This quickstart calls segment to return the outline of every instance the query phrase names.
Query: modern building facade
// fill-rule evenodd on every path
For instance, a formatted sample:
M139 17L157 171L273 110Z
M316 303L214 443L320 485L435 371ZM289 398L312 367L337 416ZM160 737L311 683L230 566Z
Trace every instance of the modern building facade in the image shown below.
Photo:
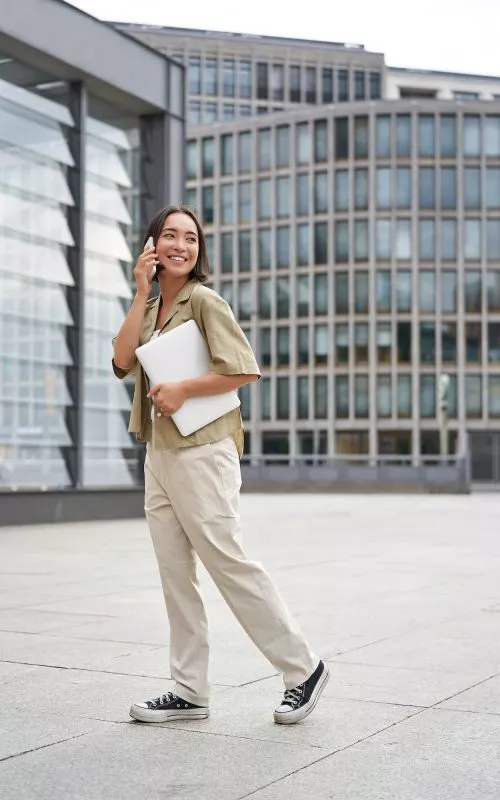
M127 386L113 379L110 367L112 337L122 324L131 293L128 278L135 256L130 247L152 212L169 200L178 202L182 196L184 179L184 71L181 66L60 0L24 0L22 5L0 0L0 489L85 489L134 485L139 480L137 448L126 430L131 395ZM27 27L26 19L38 21Z

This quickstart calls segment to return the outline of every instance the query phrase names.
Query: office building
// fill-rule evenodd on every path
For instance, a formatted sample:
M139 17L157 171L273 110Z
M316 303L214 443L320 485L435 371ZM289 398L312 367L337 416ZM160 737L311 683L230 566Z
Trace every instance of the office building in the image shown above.
M128 245L153 212L167 200L179 201L184 181L184 71L181 66L60 0L25 0L22 4L0 1L0 489L86 489L134 485L139 479L138 450L126 430L131 391L111 375L111 338L121 326L131 294L128 278L134 256ZM27 493L19 503L20 510L29 501Z

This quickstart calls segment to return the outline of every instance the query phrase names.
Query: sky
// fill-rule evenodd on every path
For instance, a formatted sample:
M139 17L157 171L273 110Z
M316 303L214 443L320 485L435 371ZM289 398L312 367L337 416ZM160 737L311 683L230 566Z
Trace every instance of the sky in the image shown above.
M225 0L190 0L174 3L154 0L71 0L71 4L100 19L147 24L226 31L364 44L367 50L384 53L389 66L439 70L500 76L500 0L422 0L406 5L400 0L359 0L337 3L326 0L308 0L304 2L253 0L245 3Z

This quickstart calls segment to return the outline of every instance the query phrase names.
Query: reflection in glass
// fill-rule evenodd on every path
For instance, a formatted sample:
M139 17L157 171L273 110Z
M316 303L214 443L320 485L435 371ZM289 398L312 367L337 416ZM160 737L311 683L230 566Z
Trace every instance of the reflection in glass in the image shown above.
M455 313L457 310L457 276L455 270L445 270L441 272L441 309L442 313Z
M412 273L408 270L398 270L396 276L396 303L397 311L402 312L410 312L412 307Z
M303 266L308 265L310 260L309 255L310 229L308 224L301 224L297 226L297 261L298 265Z
M377 363L383 365L388 365L391 363L392 333L391 323L377 323Z
M419 219L419 249L420 259L423 261L434 261L436 257L436 240L435 219Z
M314 362L316 366L325 365L328 363L328 326L324 324L314 326Z
M290 297L289 278L278 278L276 282L276 299L277 303L276 314L278 318L287 318L290 314Z
M322 69L322 100L323 104L329 104L333 103L334 99L333 86L333 69L326 67Z
M411 226L411 221L408 219L396 219L396 230L395 253L396 259L400 261L406 261L411 259L412 253Z
M389 261L391 258L391 220L379 219L376 222L376 258L380 261Z
M376 292L377 312L382 313L387 313L391 311L392 305L392 293L391 272L388 270L378 270L376 274Z
M305 73L306 91L306 103L312 104L316 104L317 100L316 77L316 67L306 67Z
M342 365L347 365L349 362L349 329L347 324L335 324L335 362L337 366Z
M297 278L297 316L302 317L309 315L309 275L302 275Z
M299 123L296 127L296 152L297 164L309 164L311 160L311 137L309 123Z
M464 251L465 259L469 261L481 261L481 223L479 219L466 219L464 222Z
M337 72L337 94L338 102L347 102L349 99L349 74L348 70L344 69L339 69Z

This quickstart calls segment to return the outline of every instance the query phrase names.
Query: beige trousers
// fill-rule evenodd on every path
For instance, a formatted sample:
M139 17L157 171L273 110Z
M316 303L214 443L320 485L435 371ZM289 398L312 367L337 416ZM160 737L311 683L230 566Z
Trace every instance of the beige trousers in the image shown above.
M248 560L241 547L241 528L239 512L239 494L241 483L240 463L234 440L228 437L215 443L175 450L155 451L148 445L145 467L145 509L159 568L170 626L170 666L176 694L189 702L206 706L209 698L208 669L209 650L207 618L196 574L196 553L244 630L276 669L282 673L286 688L293 688L309 677L320 661L312 652L268 575L259 563Z

